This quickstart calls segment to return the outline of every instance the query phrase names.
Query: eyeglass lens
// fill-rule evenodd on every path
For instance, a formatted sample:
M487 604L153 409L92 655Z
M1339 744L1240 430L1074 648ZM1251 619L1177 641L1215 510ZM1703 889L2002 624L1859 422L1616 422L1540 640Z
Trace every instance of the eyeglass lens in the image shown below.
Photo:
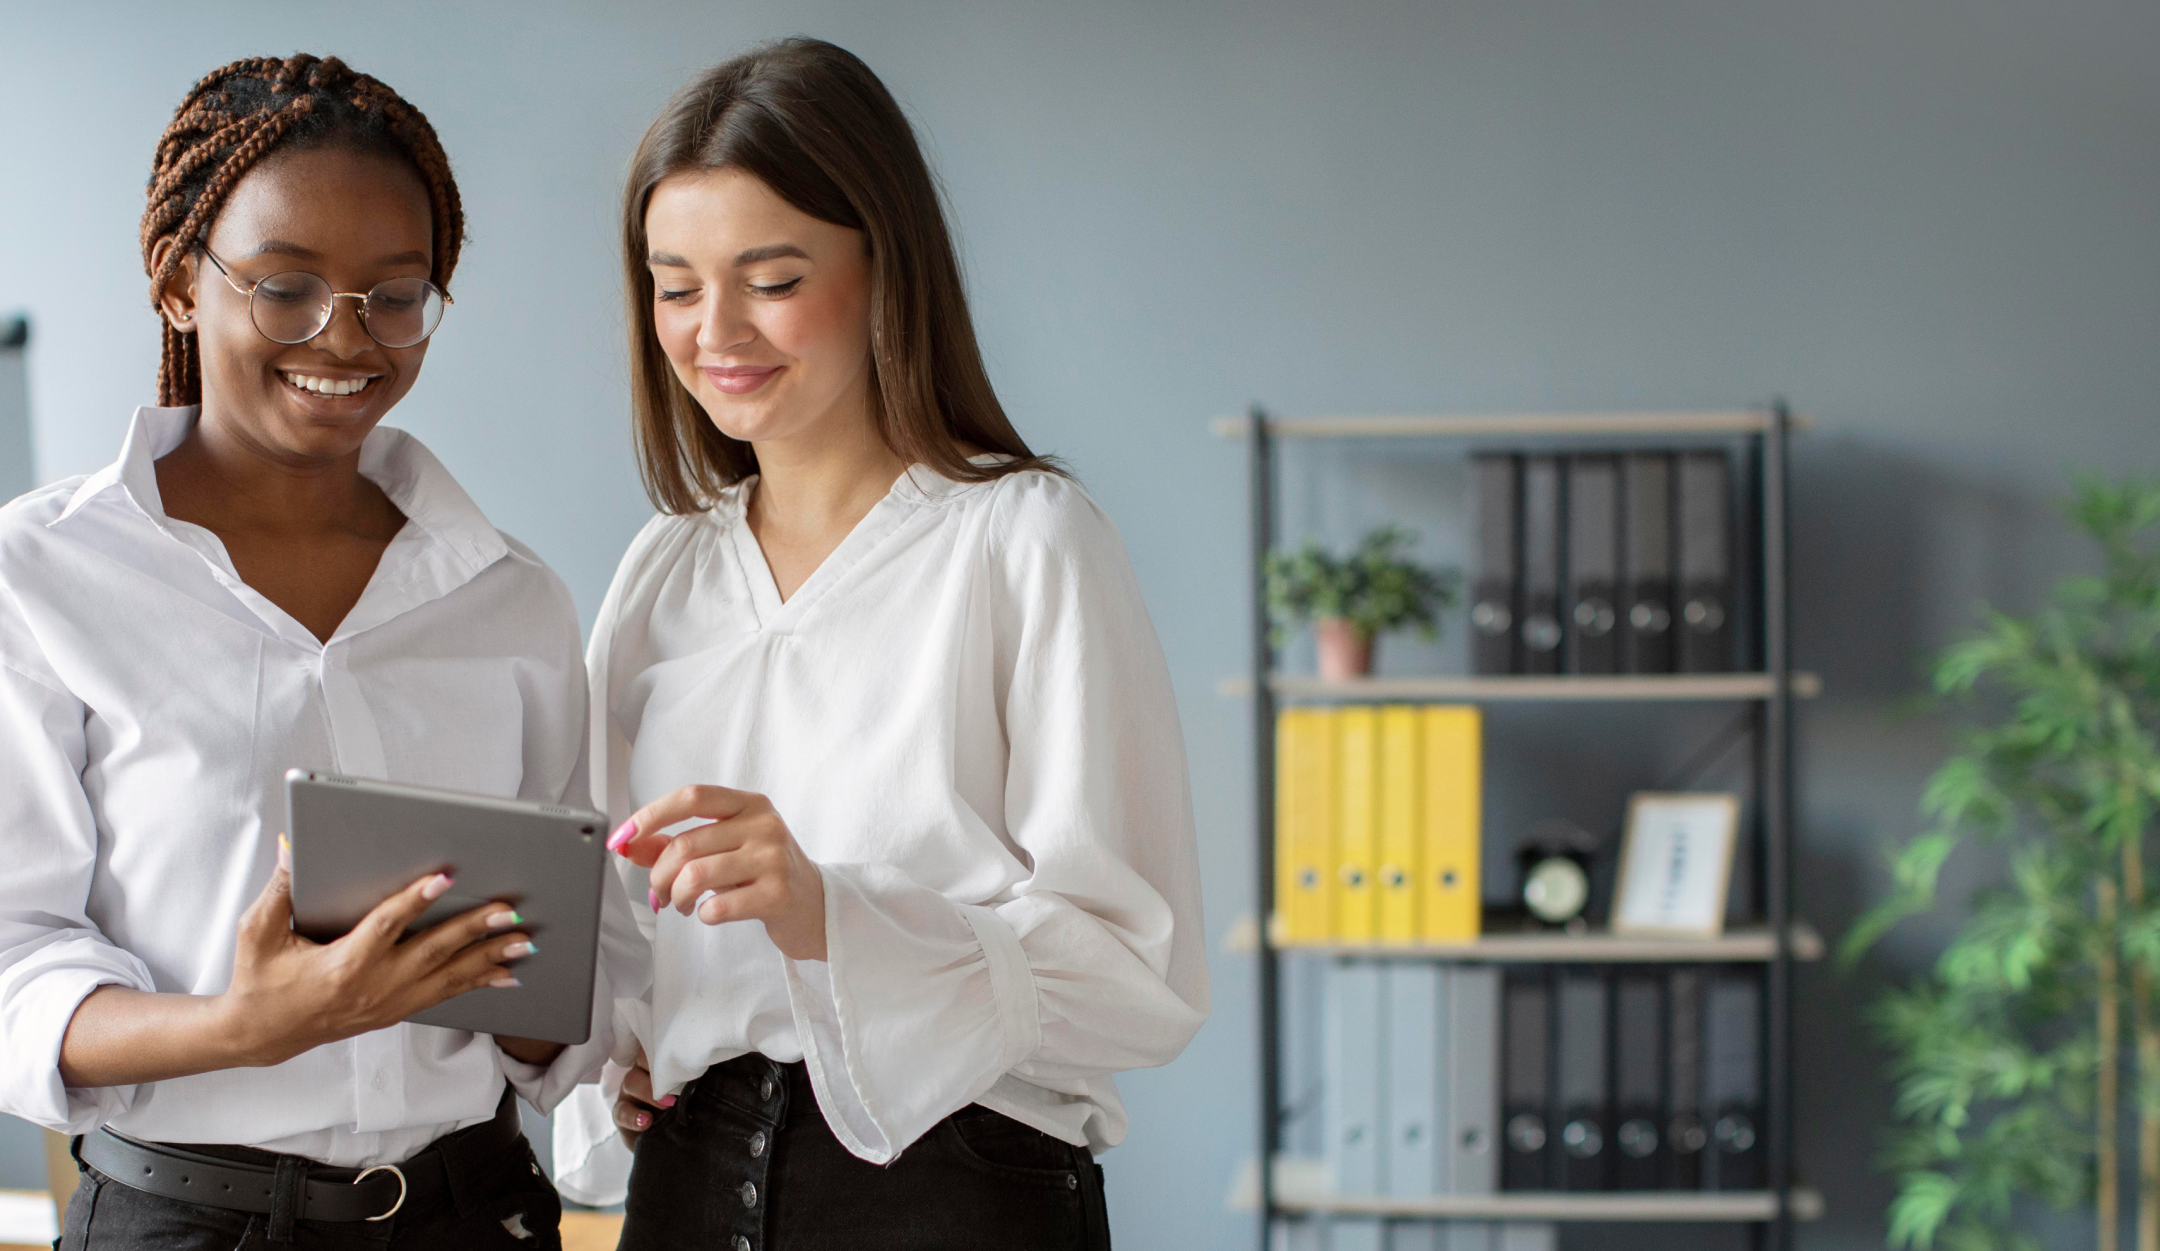
M266 277L257 284L251 298L251 316L259 331L277 343L294 344L310 341L328 325L334 302L331 286L319 276L302 271L283 271ZM433 333L441 319L445 303L439 290L423 278L397 278L379 284L369 291L359 313L365 330L384 347L401 348L417 344Z

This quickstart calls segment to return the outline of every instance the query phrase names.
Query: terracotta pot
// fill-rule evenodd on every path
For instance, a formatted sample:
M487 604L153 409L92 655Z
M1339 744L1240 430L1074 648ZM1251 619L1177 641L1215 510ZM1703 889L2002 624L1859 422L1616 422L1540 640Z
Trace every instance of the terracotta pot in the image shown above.
M1371 673L1373 654L1373 638L1362 632L1347 618L1332 617L1321 619L1315 623L1319 670L1323 679L1336 680L1363 677Z

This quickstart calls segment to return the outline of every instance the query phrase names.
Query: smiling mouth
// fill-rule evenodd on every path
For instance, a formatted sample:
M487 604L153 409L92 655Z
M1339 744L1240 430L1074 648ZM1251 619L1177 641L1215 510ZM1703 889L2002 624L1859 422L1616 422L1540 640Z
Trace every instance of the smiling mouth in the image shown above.
M331 398L344 398L362 393L378 381L382 375L371 375L364 377L336 379L280 370L279 375L286 384L294 389L310 395Z
M757 390L782 371L783 366L750 366L716 367L701 367L701 371L718 391L727 394L746 394Z

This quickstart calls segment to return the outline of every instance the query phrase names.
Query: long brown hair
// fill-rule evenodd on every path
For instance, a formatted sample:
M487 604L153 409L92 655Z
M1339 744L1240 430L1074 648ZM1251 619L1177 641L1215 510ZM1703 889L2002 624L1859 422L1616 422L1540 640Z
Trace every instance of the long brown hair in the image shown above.
M154 309L182 260L204 242L219 211L245 174L273 152L336 145L403 158L417 171L429 195L433 221L432 282L447 291L465 233L461 200L446 156L426 116L379 80L352 70L339 59L298 54L285 58L250 58L224 65L199 81L182 101L157 146L139 237ZM201 362L196 338L164 321L159 381L160 406L186 406L201 401ZM167 236L175 241L160 265L153 262L156 245Z
M623 204L623 253L630 334L633 416L642 477L656 508L673 515L704 510L718 491L758 471L754 448L721 432L682 385L658 343L645 216L653 188L676 173L727 167L750 172L795 208L815 218L864 232L871 260L870 320L875 429L895 454L959 481L982 481L1021 470L1059 468L1030 451L1005 414L988 379L969 314L960 269L933 178L906 117L881 80L856 56L828 42L796 37L763 45L708 70L676 95L649 128L633 159ZM1011 458L995 464L970 464L966 445Z

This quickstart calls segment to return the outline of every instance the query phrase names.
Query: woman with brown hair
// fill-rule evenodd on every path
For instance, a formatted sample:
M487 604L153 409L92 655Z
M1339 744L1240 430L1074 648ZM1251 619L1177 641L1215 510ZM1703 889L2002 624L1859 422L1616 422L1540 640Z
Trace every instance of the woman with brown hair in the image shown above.
M31 493L0 509L0 935L0 1110L70 1134L83 1172L58 1245L68 1251L362 1247L408 1251L558 1247L559 1203L522 1135L513 1088L545 1111L607 1057L613 998L597 994L593 1040L575 1048L408 1023L406 1018L460 994L512 985L535 921L487 901L402 942L407 927L454 889L449 875L432 873L391 897L342 940L319 945L293 933L283 774L296 767L523 798L583 804L585 692L577 616L564 584L531 552L495 529L424 446L381 422L416 384L463 245L463 214L449 164L427 119L386 85L333 59L298 56L235 61L196 83L158 144L139 240L164 347L157 406L137 409L114 465ZM613 949L643 957L625 907Z
M650 903L655 981L615 1119L634 1147L625 1248L1106 1248L1109 1235L1095 1152L1122 1139L1127 1123L1112 1074L1176 1057L1208 1011L1195 847L1182 744L1165 664L1118 536L1081 489L1017 435L987 381L932 177L898 104L862 61L828 43L789 39L718 65L676 97L645 136L623 206L637 436L647 487L661 511L625 556L591 641L596 794L612 814L631 892ZM557 1133L572 1192L605 1198L596 1123Z

